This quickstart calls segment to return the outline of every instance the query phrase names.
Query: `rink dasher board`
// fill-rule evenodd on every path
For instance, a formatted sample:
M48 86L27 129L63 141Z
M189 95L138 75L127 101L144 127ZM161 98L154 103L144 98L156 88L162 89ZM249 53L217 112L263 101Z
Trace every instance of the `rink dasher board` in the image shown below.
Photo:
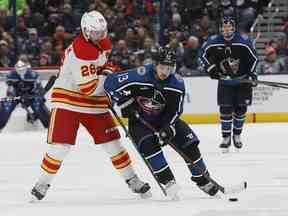
M186 94L184 100L184 111L182 117L185 120L190 123L215 123L219 122L219 118L217 102L217 80L212 80L208 77L185 77L184 80L186 88ZM255 88L253 88L253 97L252 106L249 107L246 122L288 122L288 90L279 88L261 85L259 85ZM288 83L288 75L267 75L263 76L259 76L259 80L282 82ZM3 80L0 83L0 97L5 97L6 85ZM46 95L48 107L49 103L50 91ZM47 71L42 72L47 75ZM45 84L46 80L42 82Z

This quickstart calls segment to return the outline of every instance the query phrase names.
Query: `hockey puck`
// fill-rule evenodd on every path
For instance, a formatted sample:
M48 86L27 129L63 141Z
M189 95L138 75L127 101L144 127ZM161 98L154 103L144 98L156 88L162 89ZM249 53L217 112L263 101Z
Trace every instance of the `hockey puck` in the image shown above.
M238 200L238 198L229 198L229 201L233 202L237 202Z

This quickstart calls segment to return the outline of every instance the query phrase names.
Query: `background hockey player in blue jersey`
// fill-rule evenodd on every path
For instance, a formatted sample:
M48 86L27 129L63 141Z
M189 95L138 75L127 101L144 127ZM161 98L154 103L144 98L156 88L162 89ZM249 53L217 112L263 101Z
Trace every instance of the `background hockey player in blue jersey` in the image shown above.
M20 60L15 64L15 70L10 72L6 77L7 91L7 97L0 100L0 131L4 128L8 121L13 111L20 102L22 108L26 110L27 114L27 121L31 123L35 123L35 120L39 119L44 127L48 129L50 113L48 109L45 104L45 99L43 95L43 88L39 80L39 75L35 72L31 70L31 65Z
M182 114L185 91L184 83L181 77L174 73L176 65L176 55L175 50L165 47L159 49L157 56L156 65L147 65L143 67L109 75L105 81L104 88L107 93L110 97L121 109L123 116L128 118L129 133L136 144L139 151L145 159L150 165L154 174L158 181L164 188L168 196L172 198L176 197L180 187L176 184L174 176L163 154L162 149L163 144L172 143L177 148L177 152L181 152L185 154L186 163L192 175L191 179L196 183L198 187L206 193L212 196L217 193L218 187L211 182L206 178L204 173L209 174L198 147L199 140L190 127L178 117ZM143 123L143 119L157 129L157 133Z
M255 49L247 35L242 35L236 31L236 25L235 20L231 17L223 17L220 26L220 34L218 35L211 36L206 43L204 43L200 51L199 57L201 62L212 79L219 79L218 86L217 101L220 108L220 115L222 134L223 140L219 147L226 153L231 144L232 124L233 126L233 140L234 146L238 149L242 148L242 142L240 138L247 110L247 106L251 105L252 97L252 84L242 83L236 80L246 79L250 78L256 80L258 76L254 73L258 61Z

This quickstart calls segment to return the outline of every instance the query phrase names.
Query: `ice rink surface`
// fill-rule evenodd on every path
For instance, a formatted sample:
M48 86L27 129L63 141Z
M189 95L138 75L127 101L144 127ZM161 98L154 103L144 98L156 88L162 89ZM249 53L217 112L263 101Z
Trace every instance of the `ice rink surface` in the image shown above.
M61 170L52 185L46 197L42 202L33 204L29 203L31 189L38 177L42 157L47 147L45 130L34 130L28 126L25 131L19 129L21 123L10 122L8 126L0 135L0 216L49 216L53 215L86 216L94 215L101 216L119 215L128 216L221 216L288 216L288 145L287 141L288 129L288 124L284 123L264 124L247 124L243 137L245 148L239 153L234 152L227 154L221 154L218 148L220 140L220 129L218 125L192 125L193 128L201 140L200 148L212 175L216 179L223 185L229 185L236 184L243 180L248 180L248 189L240 194L218 198L210 198L198 189L189 179L189 173L182 160L169 147L165 147L165 152L178 182L181 186L180 201L169 201L162 194L145 166L129 141L123 137L122 142L127 147L134 162L135 168L140 177L151 184L153 197L147 200L142 200L130 191L117 172L113 169L109 159L99 146L94 146L90 137L83 128L79 131L77 144L71 153L64 162ZM239 202L229 202L228 197L237 197Z

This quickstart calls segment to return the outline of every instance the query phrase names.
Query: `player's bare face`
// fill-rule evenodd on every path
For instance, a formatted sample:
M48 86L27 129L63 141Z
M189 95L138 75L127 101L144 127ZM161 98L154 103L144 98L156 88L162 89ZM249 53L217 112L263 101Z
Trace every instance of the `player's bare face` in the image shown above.
M107 35L107 30L103 30L105 31L92 31L91 30L89 39L92 43L96 44L101 40L105 38Z
M222 29L223 34L224 38L231 38L231 36L232 36L234 32L234 28L233 25L232 25L229 23L225 24L223 24Z
M164 80L168 78L171 73L172 73L174 68L173 66L158 64L156 67L156 74L158 79L160 80Z

